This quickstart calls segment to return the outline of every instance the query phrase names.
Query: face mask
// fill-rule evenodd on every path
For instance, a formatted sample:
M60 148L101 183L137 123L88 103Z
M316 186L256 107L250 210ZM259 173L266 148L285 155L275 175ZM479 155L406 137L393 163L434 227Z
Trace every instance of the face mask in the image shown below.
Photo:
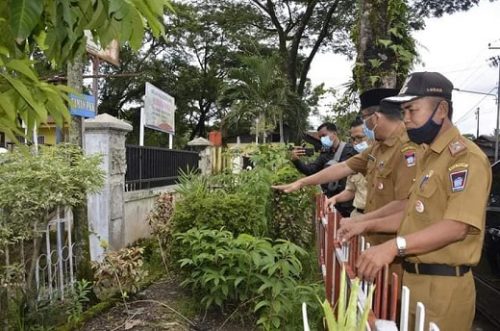
M374 129L369 129L366 123L366 119L364 122L363 129L363 131L366 137L370 140L375 140L375 126Z
M333 142L330 138L329 136L324 136L320 138L320 142L321 141L323 147L327 149L332 147L333 146Z
M438 134L443 124L443 121L440 125L434 122L433 118L440 104L439 102L432 114L425 124L419 128L411 129L406 129L410 140L418 144L423 144L421 143L429 144L433 141Z
M362 142L357 144L352 147L359 153L361 153L369 147L368 143L365 141Z

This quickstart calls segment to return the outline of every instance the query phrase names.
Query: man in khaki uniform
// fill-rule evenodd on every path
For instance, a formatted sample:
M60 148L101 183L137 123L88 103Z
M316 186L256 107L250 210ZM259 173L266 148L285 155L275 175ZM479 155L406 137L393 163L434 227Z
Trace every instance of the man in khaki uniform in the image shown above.
M452 109L451 105L452 83L439 73L424 72L411 74L397 97L387 98L387 102L401 105L410 138L424 148L418 160L416 180L410 192L406 209L403 213L395 213L381 219L376 219L344 227L340 231L345 239L357 233L365 231L398 231L397 238L369 249L362 254L358 262L358 275L366 279L372 279L385 263L390 263L396 256L405 257L403 283L410 288L410 324L414 323L416 303L421 301L426 307L426 323L435 322L442 331L471 330L475 309L475 290L471 267L477 264L480 258L484 234L485 210L491 184L491 169L487 158L477 146L462 136L451 121Z
M364 121L366 135L370 139L377 140L374 144L361 153L345 161L329 167L313 175L298 180L290 184L274 186L274 188L289 192L295 191L306 185L316 185L340 179L358 172L366 176L367 184L367 199L365 210L367 214L356 216L363 220L366 215L369 219L378 215L375 210L389 203L391 207L387 210L402 210L405 206L400 202L407 198L409 189L414 180L415 170L416 145L410 142L406 133L401 117L399 107L394 107L388 104L384 107L379 107L380 100L385 97L395 95L396 91L392 89L375 89L364 92L360 97L361 101L361 114Z

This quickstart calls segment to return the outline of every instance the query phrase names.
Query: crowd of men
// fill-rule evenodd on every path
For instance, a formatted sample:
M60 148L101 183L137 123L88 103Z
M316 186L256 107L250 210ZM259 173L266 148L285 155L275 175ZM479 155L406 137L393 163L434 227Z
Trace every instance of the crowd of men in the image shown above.
M371 247L361 254L356 266L357 276L372 282L378 271L389 263L392 271L402 275L402 283L411 290L410 311L413 315L410 321L414 321L417 302L424 302L426 309L426 320L437 324L441 330L470 330L475 315L475 288L471 270L479 261L483 244L486 206L491 184L491 169L487 157L474 143L462 136L452 122L453 109L452 98L453 85L445 76L435 72L416 72L408 76L401 90L385 89L372 89L360 94L361 107L360 114L361 120L351 124L351 141L356 154L340 158L341 153L336 153L341 144L332 125L318 128L325 153L339 154L334 163L317 162L322 165L308 168L298 160L300 155L294 155L294 164L308 176L295 182L274 187L285 192L292 192L304 186L338 182L347 177L346 185L337 186L337 191L329 193L328 203L335 204L352 200L354 208L348 217L343 217L339 231L340 240L346 241L358 234L367 234Z

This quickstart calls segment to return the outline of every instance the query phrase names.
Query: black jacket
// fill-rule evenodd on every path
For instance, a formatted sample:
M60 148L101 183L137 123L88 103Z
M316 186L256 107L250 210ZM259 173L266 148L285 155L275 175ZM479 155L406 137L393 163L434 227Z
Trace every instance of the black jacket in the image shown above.
M334 159L335 151L331 149L326 151L321 151L320 155L313 161L307 164L300 160L300 159L292 161L297 170L307 176L314 174L329 166L328 162ZM345 178L335 183L329 183L321 185L324 193L329 197L337 194L345 190L346 178ZM342 162L357 154L353 147L349 142L344 147L338 162ZM336 206L343 216L349 216L350 212L352 209L352 201L339 204Z

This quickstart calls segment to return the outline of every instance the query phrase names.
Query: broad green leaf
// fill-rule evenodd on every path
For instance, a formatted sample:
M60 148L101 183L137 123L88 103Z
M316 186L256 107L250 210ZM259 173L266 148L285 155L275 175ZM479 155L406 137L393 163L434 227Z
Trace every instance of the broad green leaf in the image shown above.
M387 39L380 39L379 38L378 43L384 46L385 47L387 47L392 44L392 41Z
M33 121L37 122L40 121L42 122L46 121L47 117L47 110L36 101L33 98L31 94L26 86L20 79L14 78L6 74L0 73L0 75L6 79L11 85L21 96L30 107L35 111L38 118L38 121L35 121L34 116L29 116L26 118L29 130L33 127L31 125Z
M14 90L10 90L1 94L0 95L0 106L4 111L5 114L9 120L15 123L16 117L17 114L15 105L13 101L14 95L13 97Z
M18 72L24 75L30 79L36 82L38 81L38 76L37 78L36 74L33 69L29 66L30 62L29 60L24 60L14 59L6 63L6 67L10 69Z
M345 324L346 330L355 330L357 321L357 312L358 294L360 290L360 282L358 277L351 282L351 293L350 293L348 305L345 318Z
M338 330L337 327L337 323L335 319L334 313L331 306L329 302L325 299L321 305L323 309L324 315L326 320L327 330L331 331L334 330Z
M16 42L20 44L29 36L40 20L43 9L44 2L39 0L10 0L10 5L9 5L11 12L10 19L10 23L12 31L16 39Z
M271 303L267 300L264 300L260 301L256 304L254 308L254 312L256 312L260 309L264 307L266 307L270 306Z
M92 19L90 21L86 26L85 28L91 30L96 28L102 25L103 23L107 18L107 13L106 9L104 5L104 1L100 0L97 0L95 4L96 7L93 13Z

